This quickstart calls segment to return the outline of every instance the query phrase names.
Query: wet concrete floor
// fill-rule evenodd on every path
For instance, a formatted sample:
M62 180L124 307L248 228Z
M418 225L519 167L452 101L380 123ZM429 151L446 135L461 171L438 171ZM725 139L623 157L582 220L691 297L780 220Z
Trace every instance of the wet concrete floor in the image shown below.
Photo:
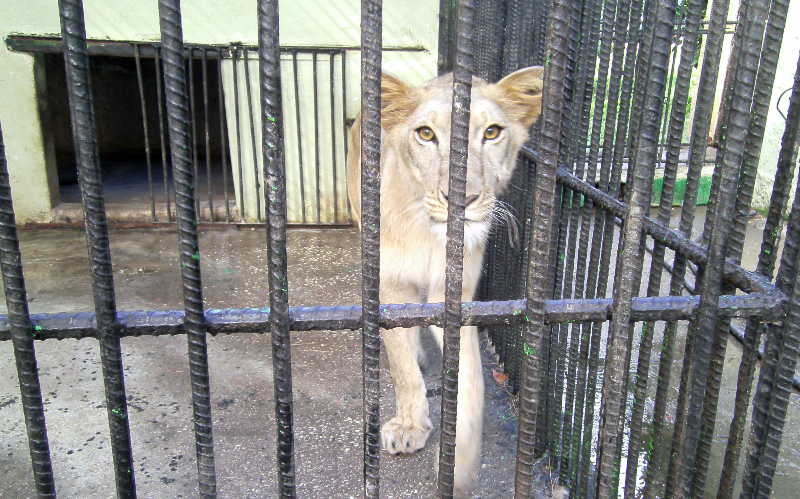
M358 331L292 332L293 375L298 496L304 497L357 497L361 495L361 339ZM140 497L195 497L197 492L186 338L180 336L127 338L122 341L137 486ZM275 497L275 436L270 337L266 334L231 334L208 339L219 497ZM36 344L57 488L62 497L114 497L113 476L98 348L93 339L40 342ZM355 230L296 230L289 231L289 289L291 305L346 305L360 302L360 238ZM116 230L111 235L118 310L169 310L182 308L176 232L167 230ZM76 230L22 231L22 250L32 313L72 312L93 310L84 234ZM206 308L261 307L267 303L265 231L229 228L202 232L200 246ZM34 492L11 343L0 342L0 466L5 476L0 482L0 497L34 497ZM492 380L490 355L484 358L488 398L479 497L511 497L517 428L508 394ZM381 454L381 492L384 497L435 497L433 457L438 445L439 395L429 395L435 429L426 448L413 456L397 457ZM792 399L774 497L800 497L794 484L800 474L800 402L796 393ZM717 477L732 411L740 347L733 339L729 342L712 463L712 477ZM439 386L440 362L433 342L427 337L425 373L429 386ZM393 414L394 398L385 355L382 361L382 419ZM679 375L679 355L673 380ZM751 230L757 233L759 223L756 219ZM745 261L754 260L750 250Z

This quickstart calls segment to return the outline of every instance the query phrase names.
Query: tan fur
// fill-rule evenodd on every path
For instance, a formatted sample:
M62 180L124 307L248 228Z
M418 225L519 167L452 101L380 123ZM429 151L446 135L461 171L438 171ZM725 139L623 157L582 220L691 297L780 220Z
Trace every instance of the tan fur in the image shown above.
M408 86L396 78L384 75L382 85L381 207L380 299L382 303L444 302L445 241L452 87L452 75L439 77L418 88ZM515 165L519 149L528 136L528 129L538 116L541 108L542 67L521 69L493 85L474 77L472 93L467 188L467 196L477 196L477 200L466 207L463 283L463 300L473 299L480 273L485 244L492 222L502 210L494 200L506 186ZM424 382L417 361L420 355L419 328L396 328L383 334L396 394L396 415L382 426L382 445L391 454L415 452L423 447L432 429ZM467 496L474 484L480 465L484 389L477 328L464 326L461 331L455 482L456 496ZM353 218L360 224L360 117L357 117L349 137L349 155L347 160L348 192ZM414 131L422 126L430 127L436 134L436 141L421 141ZM495 141L482 141L484 130L491 125L504 127ZM442 330L433 326L432 331L441 348Z

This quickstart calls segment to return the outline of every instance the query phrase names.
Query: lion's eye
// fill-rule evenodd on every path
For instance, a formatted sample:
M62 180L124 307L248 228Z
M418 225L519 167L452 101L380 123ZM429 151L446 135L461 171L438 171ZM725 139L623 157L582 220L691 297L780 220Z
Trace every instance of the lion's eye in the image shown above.
M496 125L492 125L487 128L484 133L484 140L493 140L499 137L502 130L501 126Z
M434 132L431 128L426 126L423 126L415 130L418 136L422 140L427 142L432 141L437 137Z

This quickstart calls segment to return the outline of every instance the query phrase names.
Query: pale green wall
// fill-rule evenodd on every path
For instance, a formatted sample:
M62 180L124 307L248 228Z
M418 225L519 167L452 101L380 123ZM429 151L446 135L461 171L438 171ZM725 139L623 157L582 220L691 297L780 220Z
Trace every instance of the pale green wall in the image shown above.
M59 35L60 29L56 0L30 0L23 2L1 0L0 5L0 82L0 123L2 123L18 221L46 221L49 217L55 188L48 186L45 155L36 102L33 56L9 52L4 44L8 34ZM413 83L418 83L434 75L436 70L438 2L431 0L385 0L383 10L383 47L423 47L425 52L387 52L384 68ZM280 2L281 45L355 46L360 44L360 0L286 0ZM184 0L182 4L184 37L188 43L226 44L234 41L249 44L257 44L256 0ZM84 0L87 36L94 39L154 41L159 39L157 0ZM358 104L357 67L350 64L348 70L348 110L355 110ZM358 61L356 52L350 58L351 63Z

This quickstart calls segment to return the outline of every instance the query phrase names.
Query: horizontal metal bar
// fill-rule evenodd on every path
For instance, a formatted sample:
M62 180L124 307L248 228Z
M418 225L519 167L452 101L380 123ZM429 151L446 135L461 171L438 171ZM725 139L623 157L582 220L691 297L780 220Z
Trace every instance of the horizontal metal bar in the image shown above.
M328 307L289 307L290 330L297 331L321 330L355 330L361 328L361 306L355 305ZM95 337L95 315L91 313L53 313L31 315L35 340ZM184 334L184 311L137 311L119 312L120 336L173 335ZM204 312L209 333L265 333L269 331L269 308L248 308L244 309L214 309ZM698 296L634 297L632 307L632 320L687 320L692 318L699 304ZM549 324L579 321L603 321L611 319L613 301L609 299L566 299L547 301L545 305L545 319ZM462 303L463 325L511 325L525 322L526 300L519 300ZM440 303L423 304L401 304L381 305L380 328L390 328L434 325L442 327L444 306ZM720 297L720 314L725 317L761 317L765 320L779 320L783 318L783 302L775 300L774 296L761 294L725 295ZM0 314L0 341L10 340L8 317Z
M140 58L155 58L160 42L94 40L87 40L89 56L96 56L134 57L134 46L140 45ZM61 37L45 37L18 35L13 35L6 38L6 45L11 51L37 53L50 53L59 54L63 52ZM294 45L280 47L281 52L289 52L293 51L304 52L320 52L324 53L339 52L347 50L360 51L362 47L353 45L329 46L314 46ZM221 56L227 58L231 56L229 45L209 44L190 44L185 44L186 49L201 48L214 49L208 53L208 59L216 59ZM422 46L383 46L382 51L425 52L430 51ZM255 45L247 45L243 44L239 47L255 51L259 48Z

